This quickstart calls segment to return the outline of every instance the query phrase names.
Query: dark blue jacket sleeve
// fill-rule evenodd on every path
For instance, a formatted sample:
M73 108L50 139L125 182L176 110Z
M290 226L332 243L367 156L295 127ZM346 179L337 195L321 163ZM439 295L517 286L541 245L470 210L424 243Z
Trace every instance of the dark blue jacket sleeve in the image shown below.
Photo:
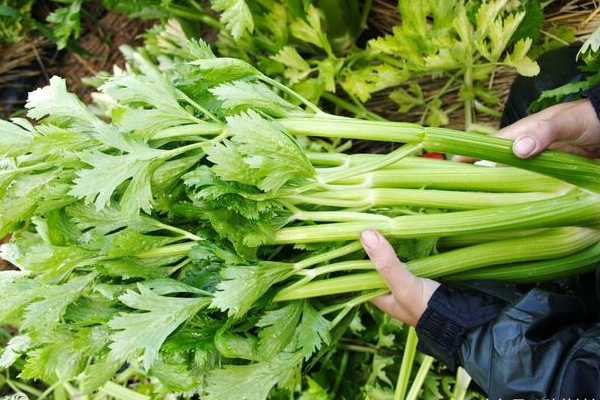
M600 399L600 322L591 321L583 303L576 299L536 289L531 290L523 295L517 293L510 286L495 282L478 281L455 287L443 285L434 293L425 312L416 326L419 339L419 350L435 357L453 369L460 364L491 399Z
M600 118L600 83L598 83L593 86L587 90L583 92L583 97L589 99L595 111L598 118L599 120Z

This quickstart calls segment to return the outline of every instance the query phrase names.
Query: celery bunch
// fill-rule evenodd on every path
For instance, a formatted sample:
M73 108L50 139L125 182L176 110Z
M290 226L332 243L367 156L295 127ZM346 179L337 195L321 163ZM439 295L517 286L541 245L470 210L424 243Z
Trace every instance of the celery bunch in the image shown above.
M0 272L0 323L18 324L20 332L0 356L0 369L24 358L22 376L61 385L77 380L84 394L102 389L124 366L156 383L156 397L172 392L209 399L267 399L278 391L302 392L301 373L314 367L355 320L357 306L387 291L357 242L361 229L376 228L395 241L412 271L418 275L457 280L478 276L528 282L583 272L600 259L598 223L600 166L593 161L551 150L527 162L513 157L508 140L412 124L365 121L328 115L297 93L240 60L215 57L205 43L192 41L180 48L196 59L188 63L162 59L161 71L141 52L125 49L130 61L127 70L99 78L102 99L108 108L104 119L94 114L55 77L48 86L31 93L27 105L29 118L0 122L0 234L12 233L12 241L2 246L2 255L20 270ZM513 166L491 168L414 157L424 149L473 156ZM385 155L347 154L348 139L366 139L405 144ZM409 393L416 394L432 361L425 359ZM402 368L402 393L411 371ZM299 100L302 107L291 103L280 95Z

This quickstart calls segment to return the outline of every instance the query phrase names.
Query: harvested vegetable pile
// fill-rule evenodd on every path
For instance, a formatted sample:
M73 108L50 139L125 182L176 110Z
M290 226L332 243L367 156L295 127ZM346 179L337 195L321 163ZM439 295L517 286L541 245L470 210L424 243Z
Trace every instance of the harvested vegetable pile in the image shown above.
M239 59L217 58L203 41L161 42L171 48L172 57L151 58L145 50L124 49L129 67L97 78L105 113L101 119L68 91L62 78L52 77L50 85L31 93L27 105L29 120L0 121L0 234L13 234L11 242L2 246L1 255L21 270L0 272L0 323L11 323L21 328L0 357L0 368L22 362L21 376L63 386L75 382L82 393L116 390L110 381L133 375L153 381L153 395L162 399L168 393L201 394L202 399L266 399L318 393L331 375L343 375L343 354L336 372L327 363L337 349L332 345L357 346L339 339L345 331L361 331L361 320L356 318L357 306L387 291L385 285L365 258L357 239L362 228L377 228L395 241L410 269L417 275L457 280L478 276L521 282L539 281L587 271L600 259L598 223L600 167L596 162L551 150L529 161L513 157L509 140L407 123L369 121L328 115L299 94ZM506 164L513 167L483 167L415 157L423 150L461 154ZM347 154L348 138L405 143L387 155ZM363 378L372 397L388 395L385 371L389 360L381 357L371 376ZM408 395L416 396L425 384L431 358L423 358ZM380 345L403 330L379 314ZM401 391L406 391L411 369L400 368ZM410 331L404 354L414 357L415 340ZM345 390L339 383L330 386L334 396Z

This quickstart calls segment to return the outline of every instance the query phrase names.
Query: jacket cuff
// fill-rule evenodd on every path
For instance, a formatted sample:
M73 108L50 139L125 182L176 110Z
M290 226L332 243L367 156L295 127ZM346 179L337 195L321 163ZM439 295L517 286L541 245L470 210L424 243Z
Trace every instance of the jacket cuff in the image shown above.
M593 86L587 90L582 93L583 97L588 98L590 101L594 109L599 120L600 120L600 83L598 83Z
M468 286L451 286L442 284L434 293L429 301L428 306L416 325L416 329L419 340L417 350L432 356L454 370L456 366L457 351L463 341L467 331L496 318L507 302L506 300Z

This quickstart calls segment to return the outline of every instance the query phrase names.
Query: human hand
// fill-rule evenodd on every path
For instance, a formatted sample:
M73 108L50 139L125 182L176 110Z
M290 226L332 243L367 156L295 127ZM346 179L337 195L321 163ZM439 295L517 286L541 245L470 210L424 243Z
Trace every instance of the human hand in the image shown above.
M364 230L361 235L361 241L366 252L376 268L386 282L391 292L371 301L384 312L408 325L415 326L426 308L429 300L440 284L430 279L420 278L410 273L399 259L390 243L378 232L374 230Z
M600 156L600 122L589 100L584 99L577 101L559 104L548 108L524 118L496 132L495 136L514 140L513 147L514 154L521 158L529 158L541 152L547 148L555 149L591 158L596 158ZM465 157L454 157L456 161L468 162L473 160Z

